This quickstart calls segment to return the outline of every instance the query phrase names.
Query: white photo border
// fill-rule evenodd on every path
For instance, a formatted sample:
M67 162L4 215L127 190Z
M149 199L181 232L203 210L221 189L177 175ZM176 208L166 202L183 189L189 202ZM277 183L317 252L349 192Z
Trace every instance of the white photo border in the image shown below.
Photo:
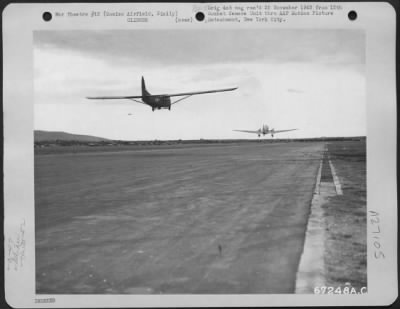
M21 225L25 242L24 265L16 271L7 267L7 255L5 259L5 293L7 303L14 307L206 307L226 306L230 307L257 306L390 305L397 297L398 286L397 277L397 199L396 166L396 71L395 55L396 39L396 12L388 2L339 2L344 8L342 13L330 18L311 19L306 16L297 16L282 24L250 24L242 25L207 23L181 24L155 18L148 23L127 24L125 20L111 19L99 21L77 16L72 23L65 19L55 19L50 23L43 22L42 15L44 11L132 10L175 10L191 15L206 4L182 3L100 3L67 3L9 4L3 11L3 97L4 129L4 243L6 256L8 239L21 231ZM36 295L35 290L34 166L33 131L33 31L48 30L156 29L160 27L174 29L220 29L236 27L290 29L309 29L317 27L321 29L363 29L366 33L367 145L367 210L379 212L382 234L380 245L385 254L385 259L375 259L372 231L369 214L367 219L368 233L367 245L368 255L368 293L360 295L291 295L274 294L234 295ZM356 22L350 22L346 13L351 10L357 11L359 17ZM37 302L37 299L50 299L50 303Z

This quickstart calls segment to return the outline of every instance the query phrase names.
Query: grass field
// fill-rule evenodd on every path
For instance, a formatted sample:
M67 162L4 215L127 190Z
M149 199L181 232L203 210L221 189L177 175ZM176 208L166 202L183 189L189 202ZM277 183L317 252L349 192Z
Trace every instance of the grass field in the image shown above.
M334 165L342 187L343 195L333 196L329 198L329 202L322 206L324 210L327 224L328 236L326 247L325 261L327 265L327 283L331 286L342 286L348 282L352 287L359 288L367 286L367 253L366 249L367 233L366 220L367 216L366 209L366 146L365 142L337 142L328 144L329 155L333 165Z

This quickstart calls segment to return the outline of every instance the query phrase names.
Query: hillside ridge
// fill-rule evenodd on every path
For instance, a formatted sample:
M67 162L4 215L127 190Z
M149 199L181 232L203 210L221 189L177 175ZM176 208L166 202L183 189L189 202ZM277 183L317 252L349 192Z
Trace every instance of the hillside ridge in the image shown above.
M97 142L110 140L105 138L88 135L74 134L66 132L60 131L51 131L35 130L34 133L34 141L36 142L51 141L72 141L93 142Z

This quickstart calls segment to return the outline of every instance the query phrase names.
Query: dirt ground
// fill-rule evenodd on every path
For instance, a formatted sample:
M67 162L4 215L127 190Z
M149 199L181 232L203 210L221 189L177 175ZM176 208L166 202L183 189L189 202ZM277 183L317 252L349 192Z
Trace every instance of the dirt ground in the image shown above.
M303 248L304 238L316 176L324 142L293 142L291 143L227 145L173 149L152 149L138 151L77 153L35 156L36 270L36 293L85 294L144 294L148 293L183 294L294 293L298 264Z

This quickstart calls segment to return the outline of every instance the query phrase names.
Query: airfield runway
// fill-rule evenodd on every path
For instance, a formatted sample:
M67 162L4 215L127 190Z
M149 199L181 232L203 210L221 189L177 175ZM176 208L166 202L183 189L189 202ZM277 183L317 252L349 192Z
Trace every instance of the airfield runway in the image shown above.
M318 170L324 146L324 142L292 142L288 143L250 143L206 146L198 145L179 148L167 148L113 152L97 152L35 156L36 268L37 293L73 294L78 293L90 294L105 293L127 294L136 293L196 294L275 293L294 293L296 273L303 246L306 226Z

